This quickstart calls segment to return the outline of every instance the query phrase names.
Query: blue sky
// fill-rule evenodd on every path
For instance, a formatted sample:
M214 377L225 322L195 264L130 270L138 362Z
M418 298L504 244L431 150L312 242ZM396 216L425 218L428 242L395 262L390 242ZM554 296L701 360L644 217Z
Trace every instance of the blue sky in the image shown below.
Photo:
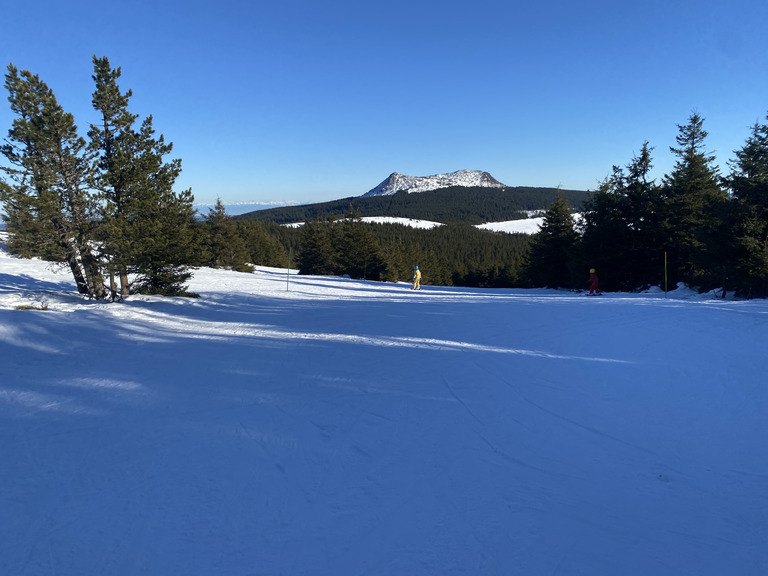
M153 114L155 129L175 144L172 157L182 158L183 172L177 188L191 187L198 202L316 202L363 194L395 171L418 176L468 169L485 170L507 185L594 189L614 165L626 165L647 139L652 147L657 179L671 170L677 128L695 110L705 118L709 149L715 153L722 171L749 134L749 127L768 113L768 37L764 30L768 9L764 0L616 2L589 0L583 2L494 0L323 1L285 0L278 2L220 0L72 2L31 0L3 5L0 62L38 73L75 117L83 135L97 116L91 107L93 55L108 56L112 65L122 67L121 89L133 89L130 109L143 117ZM13 118L2 92L0 132L4 137Z

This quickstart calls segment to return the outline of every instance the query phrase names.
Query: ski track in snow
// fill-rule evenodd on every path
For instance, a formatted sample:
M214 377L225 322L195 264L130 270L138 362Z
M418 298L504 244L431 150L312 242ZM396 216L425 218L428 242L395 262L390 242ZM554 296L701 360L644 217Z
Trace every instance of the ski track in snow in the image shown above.
M253 275L201 268L189 285L200 299L132 297L120 305L81 300L68 276L40 262L15 259L0 253L0 574L76 576L159 574L209 575L314 574L424 575L601 574L680 576L763 575L768 567L768 438L766 434L768 302L716 300L681 289L668 294L608 294L598 299L567 292L426 287L420 294L409 291L407 283L387 284L328 277L288 276L284 270L259 268ZM47 310L14 310L22 304Z

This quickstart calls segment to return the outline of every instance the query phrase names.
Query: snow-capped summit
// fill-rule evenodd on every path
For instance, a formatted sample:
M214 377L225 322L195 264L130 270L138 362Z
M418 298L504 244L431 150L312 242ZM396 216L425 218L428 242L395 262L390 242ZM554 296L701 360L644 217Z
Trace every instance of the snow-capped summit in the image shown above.
M421 192L456 186L471 187L505 187L502 183L498 181L487 172L475 170L460 170L455 172L421 177L407 176L395 172L377 186L362 196L372 196L391 195L401 191L406 191L410 193Z

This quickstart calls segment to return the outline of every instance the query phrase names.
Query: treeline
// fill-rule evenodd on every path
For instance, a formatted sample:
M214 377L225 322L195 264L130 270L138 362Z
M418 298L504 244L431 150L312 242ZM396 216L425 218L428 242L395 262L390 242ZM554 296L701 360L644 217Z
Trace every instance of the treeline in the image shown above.
M650 286L674 287L681 282L705 291L721 288L749 298L768 296L768 125L756 122L734 161L729 163L729 173L723 176L715 164L715 156L707 151L703 117L694 112L685 125L678 125L677 146L669 147L676 159L673 170L658 182L649 178L652 167L652 149L646 141L640 152L624 167L616 167L585 205L581 222L575 223L566 205L558 201L547 211L542 229L535 237L523 280L529 285L583 287L587 268L597 268L603 288L609 290L635 290Z
M280 207L257 211L238 216L235 220L258 220L279 223L299 223L344 214L351 209L361 216L381 216L417 219L445 223L481 224L486 222L505 221L525 218L528 211L546 209L559 196L564 197L573 207L580 207L589 196L589 192L554 188L518 187L492 188L476 187L450 187L437 190L417 193L399 192L390 196L352 197L329 202L298 206Z
M426 284L489 287L509 287L518 285L520 272L529 249L530 237L522 234L497 233L481 230L466 224L450 224L426 230L395 224L374 224L363 222L358 214L353 211L341 217L332 215L326 218L313 220L293 232L293 242L297 249L296 263L301 274L349 275L350 277L382 281L410 280L414 265L418 265L423 272L422 283Z

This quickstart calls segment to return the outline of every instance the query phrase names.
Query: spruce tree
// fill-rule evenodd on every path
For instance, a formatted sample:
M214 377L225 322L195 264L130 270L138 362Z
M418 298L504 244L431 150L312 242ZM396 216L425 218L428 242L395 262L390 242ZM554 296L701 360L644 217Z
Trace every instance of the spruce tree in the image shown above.
M255 221L238 221L237 226L238 234L243 240L248 256L248 262L258 265L272 267L286 267L288 259L288 251L281 244L277 237L271 233L263 222Z
M741 292L748 296L768 296L768 125L755 123L750 134L743 147L735 152L736 158L731 164L731 172L727 181L736 203L733 231L735 251L734 261L735 265L734 282Z
M664 177L663 187L666 199L665 208L665 239L670 260L670 274L674 281L682 281L706 289L720 284L727 274L728 259L726 246L728 234L724 228L728 197L720 184L719 170L715 164L715 156L704 149L708 134L703 127L703 118L697 113L693 113L686 125L678 125L679 133L676 139L678 146L669 148L678 158L671 173Z
M217 199L216 203L205 218L205 238L204 242L207 256L204 265L215 268L225 268L243 272L253 272L253 266L249 263L250 257L244 240L240 233L237 223L227 214L221 200Z
M300 274L313 275L328 275L335 274L338 267L335 250L332 241L332 235L333 217L308 221L302 226L299 250L296 259Z
M387 264L382 251L368 226L361 219L358 212L350 211L345 218L336 224L335 247L338 274L346 274L353 278L380 280L387 276Z
M545 213L540 230L534 237L528 259L526 273L530 283L534 286L549 287L573 287L577 284L575 280L577 259L578 236L574 229L574 222L567 202L563 197L559 197Z
M601 269L601 284L609 290L632 290L649 285L660 285L663 275L663 248L661 240L661 222L664 200L659 186L648 177L652 168L651 147L645 141L638 156L636 154L626 168L613 167L613 174L602 182L594 195L585 205L582 244L587 266Z

